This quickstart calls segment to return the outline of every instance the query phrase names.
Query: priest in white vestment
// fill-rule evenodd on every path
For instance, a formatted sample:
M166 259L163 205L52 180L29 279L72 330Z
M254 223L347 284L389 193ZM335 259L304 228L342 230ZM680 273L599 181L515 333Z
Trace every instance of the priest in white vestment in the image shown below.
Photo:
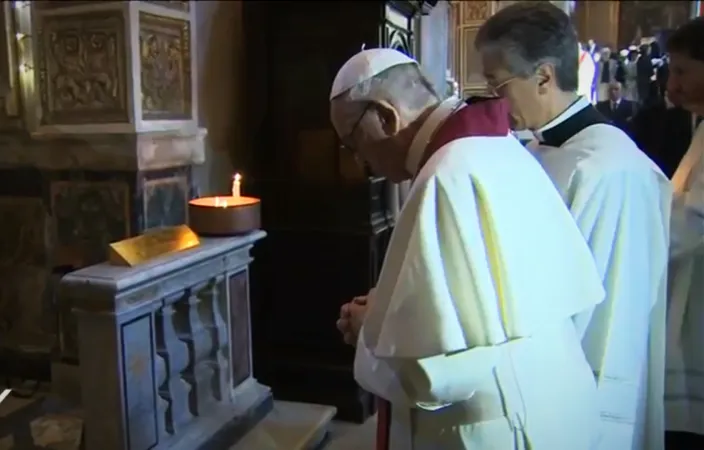
M682 26L672 34L667 44L670 61L670 75L667 88L670 101L693 113L693 137L690 147L680 163L672 179L675 194L672 208L667 352L666 417L668 448L704 448L704 124L696 125L696 116L704 114L704 16Z
M356 339L355 379L362 387L392 404L388 430L380 413L376 450L412 450L591 450L598 425L596 386L571 317L595 307L605 294L589 248L549 178L528 151L510 133L506 101L492 98L465 102L454 97L441 102L413 60L393 49L366 50L352 57L337 73L331 95L331 120L344 146L370 165L373 171L395 183L413 178L413 184L391 238L377 287L365 304L345 304L339 326L348 339Z
M664 389L666 276L668 256L671 190L670 182L625 133L608 123L586 98L578 96L578 63L574 48L577 44L576 33L566 14L549 2L519 2L503 9L486 21L477 34L476 45L482 56L485 77L498 95L509 100L512 119L518 128L533 130L540 144L534 152L567 204L591 249L606 291L606 300L593 310L575 317L575 324L598 385L601 420L600 450L662 450L664 446L663 394Z
M579 74L578 89L577 93L581 96L589 99L593 104L596 100L593 96L593 90L594 78L596 75L596 64L589 53L579 47Z

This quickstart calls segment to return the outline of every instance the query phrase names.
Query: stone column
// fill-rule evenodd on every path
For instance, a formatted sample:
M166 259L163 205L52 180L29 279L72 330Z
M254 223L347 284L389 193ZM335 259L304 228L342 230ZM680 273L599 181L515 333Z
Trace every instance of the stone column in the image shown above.
M205 130L198 128L196 85L198 76L193 42L195 38L193 1L37 1L33 2L2 2L7 36L18 38L8 43L7 71L10 89L5 99L5 117L0 116L0 127L7 130L0 141L0 174L5 186L0 192L0 231L9 241L0 248L0 264L9 268L2 275L10 278L12 287L0 289L0 343L9 335L20 345L28 335L41 336L41 346L54 345L58 311L52 304L51 274L84 267L105 260L107 244L154 227L186 223L187 204L192 192L191 173L194 164L203 163ZM73 336L62 336L63 345L70 347Z

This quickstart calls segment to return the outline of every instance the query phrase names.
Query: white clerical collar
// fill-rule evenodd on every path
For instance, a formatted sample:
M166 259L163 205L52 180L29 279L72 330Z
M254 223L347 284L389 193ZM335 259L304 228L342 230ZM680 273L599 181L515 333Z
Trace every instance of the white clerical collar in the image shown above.
M418 172L421 161L427 146L437 130L452 113L461 109L466 106L464 102L457 97L453 96L443 101L427 118L415 136L410 147L406 160L406 170L410 173L414 175Z
M541 142L544 140L542 134L544 132L550 129L555 127L571 117L586 107L591 105L590 101L585 97L581 97L558 116L542 127L534 132L535 137Z

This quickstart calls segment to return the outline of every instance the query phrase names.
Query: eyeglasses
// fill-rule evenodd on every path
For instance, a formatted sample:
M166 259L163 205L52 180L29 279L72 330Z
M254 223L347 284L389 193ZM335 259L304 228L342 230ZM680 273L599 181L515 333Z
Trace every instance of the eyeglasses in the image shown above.
M361 123L363 119L372 106L372 102L368 102L364 108L361 114L349 131L343 138L340 138L341 143L341 147L345 148L349 151L356 154L356 152L353 146L348 144L348 143L352 138L357 129Z
M487 83L487 87L490 94L500 98L501 95L499 91L499 90L517 79L517 77L511 77L495 85L491 84L492 83Z

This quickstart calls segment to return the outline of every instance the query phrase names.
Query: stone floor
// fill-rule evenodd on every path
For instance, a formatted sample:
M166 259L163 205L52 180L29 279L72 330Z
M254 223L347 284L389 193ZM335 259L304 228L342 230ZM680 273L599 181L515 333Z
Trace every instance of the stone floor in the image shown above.
M376 425L376 419L374 416L362 425L356 424L333 422L330 428L330 439L326 446L322 450L373 450L375 447Z
M235 445L229 450L317 450L324 447L328 432L330 423L336 412L336 408L329 406L279 401L275 401L274 408L260 423Z
M5 398L0 406L0 450L27 450L42 449L65 450L78 450L80 446L83 422L79 410L53 397L47 395L47 386L39 386L38 392L30 398L23 398L12 395ZM34 386L13 384L15 394L23 395L32 393Z
M274 410L249 433L229 450L373 450L373 445L375 424L373 419L363 425L352 424L332 420L336 412L334 407L310 404L275 401ZM0 450L36 450L40 449L63 450L80 450L83 423L78 410L48 394L48 386L43 386L37 394L28 399L9 396L0 405ZM18 386L20 394L28 391L28 387Z

